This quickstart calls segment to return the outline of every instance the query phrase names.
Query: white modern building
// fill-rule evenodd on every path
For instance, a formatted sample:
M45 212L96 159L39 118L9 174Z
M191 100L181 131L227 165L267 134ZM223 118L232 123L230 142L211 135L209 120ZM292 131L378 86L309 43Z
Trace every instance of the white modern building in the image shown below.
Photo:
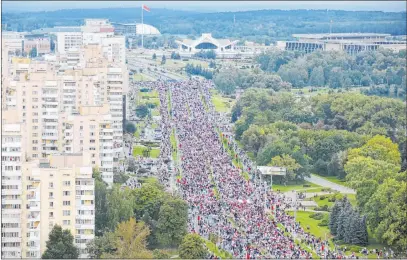
M148 35L159 35L161 34L159 30L155 27L151 25L138 23L129 23L125 24L121 23L112 23L115 29L115 33L118 34L127 36Z
M204 50L213 50L217 53L221 53L234 52L234 48L238 41L239 40L232 41L228 39L214 39L210 33L203 33L202 36L195 40L188 39L184 39L180 41L178 39L176 42L179 46L179 51L182 52L195 53Z

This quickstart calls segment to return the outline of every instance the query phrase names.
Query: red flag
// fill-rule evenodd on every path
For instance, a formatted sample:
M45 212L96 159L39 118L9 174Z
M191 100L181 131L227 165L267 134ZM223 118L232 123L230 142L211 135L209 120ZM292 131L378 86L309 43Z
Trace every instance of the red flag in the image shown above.
M150 12L150 8L143 4L142 7L145 11Z

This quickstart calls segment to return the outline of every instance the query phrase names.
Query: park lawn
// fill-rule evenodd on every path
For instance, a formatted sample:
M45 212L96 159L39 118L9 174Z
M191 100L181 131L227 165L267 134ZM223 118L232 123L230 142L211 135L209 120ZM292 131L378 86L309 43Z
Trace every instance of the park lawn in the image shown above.
M134 146L133 149L133 156L143 156L143 153L142 153L144 149L147 149L147 147L143 146ZM160 149L156 148L152 148L150 152L150 158L158 158L160 151Z
M147 92L143 92L139 91L140 96L143 97L155 98L159 98L159 96L158 91L154 90L153 91Z
M215 90L212 90L212 102L217 112L230 112L235 102L234 100L230 98L224 97L219 93Z
M172 158L174 162L177 160L177 156L178 150L177 143L175 135L175 131L173 130L170 137L170 140L172 147L175 151L176 152L172 152Z
M153 79L147 75L146 75L142 73L138 73L133 75L133 80L136 81L152 81Z
M316 184L311 183L306 181L296 184L294 183L290 183L285 186L286 185L282 185L273 183L272 187L274 191L280 190L281 192L285 192L295 190L302 190L312 188L322 188L322 187ZM305 187L302 185L309 185L309 187Z
M323 220L317 220L310 217L310 215L314 214L314 212L304 211L297 211L296 218L296 222L299 222L304 231L308 232L314 235L315 237L325 239L325 233L328 240L332 237L329 230L328 226L318 226L318 224ZM294 211L290 211L286 213L290 214L288 215L294 216ZM319 212L325 215L328 215L328 213ZM309 228L311 229L307 230L307 226L311 227Z
M159 116L160 114L158 109L154 108L155 109L151 110L151 115L154 116Z
M321 188L312 188L308 189L310 188L303 190L303 191L307 193L316 193L323 192L322 190L326 188L323 187L319 187Z
M333 195L324 195L325 197L325 199L321 200L320 197L322 196L317 196L316 198L312 198L318 205L318 207L322 207L326 205L329 207L332 207L333 206L335 202L329 202L328 200L330 196L335 196Z
M222 259L232 259L233 257L230 253L224 250L220 249L212 242L208 240L204 239L206 246L210 252L211 252L216 256L221 258Z

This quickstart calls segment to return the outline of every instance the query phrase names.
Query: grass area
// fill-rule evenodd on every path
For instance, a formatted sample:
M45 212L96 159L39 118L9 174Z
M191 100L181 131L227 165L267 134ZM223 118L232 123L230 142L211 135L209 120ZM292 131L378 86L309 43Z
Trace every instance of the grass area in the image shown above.
M329 228L326 226L318 226L318 224L323 220L317 220L310 217L310 215L314 214L314 212L301 211L297 211L296 217L296 221L300 223L301 226L305 231L310 233L317 237L324 239L325 239L325 234L327 239L331 238L332 237L330 233ZM320 213L324 214L324 218L328 218L329 214L327 213L322 212ZM294 215L294 211L289 211L288 214L292 216ZM309 229L306 228L309 226Z
M230 112L232 108L235 101L234 100L230 98L224 97L217 92L216 90L212 90L212 102L217 112Z
M322 188L322 187L316 184L311 183L306 181L299 183L289 183L286 185L282 185L273 183L272 187L274 191L280 190L281 192L285 192L295 190L301 190L313 188ZM304 185L306 185L309 187L304 187Z
M147 92L139 92L139 95L142 97L156 98L160 98L159 97L158 91L154 90L153 91Z
M134 146L133 149L133 156L143 156L143 150L147 149L147 147L143 146ZM152 148L150 152L150 158L157 158L159 156L160 150L161 149L156 148Z
M328 198L334 195L327 195L329 196L324 196L325 198L321 200L321 196L317 196L317 197L311 199L314 201L318 204L318 207L322 207L326 205L329 207L332 207L333 206L335 202L331 202L327 199L330 199Z
M327 205L328 207L332 207L333 206L335 202L329 202L329 198L330 198L336 195L334 194L339 194L337 193L333 193L328 195L322 195L326 198L321 200L321 196L313 197L314 198L310 198L317 203L319 207L321 207ZM355 194L340 194L344 197L346 196L351 204L353 205L351 206L355 206L357 205L356 201L356 197Z
M184 68L188 63L196 66L197 65L201 65L202 68L208 68L209 66L209 62L191 59L187 60L189 61L177 60L173 60L169 58L171 57L166 57L166 63L163 65L161 65L161 55L160 58L157 54L157 59L155 60L149 59L151 60L148 60L153 62L153 64L158 65L170 70L179 70Z
M153 79L149 76L142 73L138 73L133 75L133 80L136 81L151 81L155 80Z
M159 110L155 108L156 109L151 110L151 115L154 116L159 116L160 115Z
M175 131L173 130L170 137L170 140L172 147L175 151L172 152L172 156L174 163L177 159L177 154L178 150L177 143L175 135Z
M233 257L230 253L222 249L220 249L212 242L208 240L204 239L205 241L206 246L210 252L211 252L216 256L221 258L222 259L232 259Z

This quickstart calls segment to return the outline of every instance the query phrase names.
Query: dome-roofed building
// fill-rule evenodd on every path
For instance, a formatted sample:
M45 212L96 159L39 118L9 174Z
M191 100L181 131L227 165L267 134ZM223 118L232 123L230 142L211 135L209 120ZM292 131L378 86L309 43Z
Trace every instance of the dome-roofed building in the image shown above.
M115 29L115 33L127 36L146 35L159 35L161 34L159 30L155 27L147 24L135 23L124 24L120 23L112 23Z
M185 52L195 53L204 50L213 50L218 53L227 52L229 51L232 52L234 51L234 47L239 40L233 41L228 40L230 39L214 39L210 33L204 33L201 37L195 40L187 39L180 41L177 40L176 42L179 46L180 51Z

